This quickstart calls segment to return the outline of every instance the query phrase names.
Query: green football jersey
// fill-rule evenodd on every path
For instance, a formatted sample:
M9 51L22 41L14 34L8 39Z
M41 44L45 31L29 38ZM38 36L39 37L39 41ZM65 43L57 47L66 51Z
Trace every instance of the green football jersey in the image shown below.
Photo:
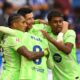
M41 58L34 60L29 60L22 56L21 60L21 64L20 77L19 79L22 80L47 80L47 67L46 60L47 60L46 56L44 56ZM27 48L28 50L37 52L41 51L45 51L43 50L46 49L48 46L48 44L46 40L47 39L39 38L33 35L26 32L24 35L23 40L22 41Z
M21 63L21 56L15 51L21 46L23 45L19 42L21 41L18 39L22 36L22 33L16 30L15 29L15 33L18 34L15 36L20 37L18 38L17 38L13 36L7 36L6 34L2 43L2 46L4 50L4 56L6 63L5 65L4 63L4 65L1 76L0 75L0 80L18 80L19 78L20 69Z
M54 76L53 79L54 80L80 80L78 72L78 68L79 69L77 64L76 61L76 56L75 58L76 53L75 40L76 36L74 31L73 30L69 30L64 34L63 39L64 43L67 43L68 42L73 44L74 45L70 54L68 55L67 55L61 51L56 48L55 46L50 43L49 44L49 49L51 50L49 50L51 53L53 59L54 65L54 67L52 71ZM55 36L52 38L55 38L56 41L56 37L54 34L53 36Z
M20 48L18 47L22 45L19 44L19 39L18 38L14 38L10 36L9 35L6 39L5 37L4 44L2 46L4 49L4 56L6 63L4 66L1 77L0 79L3 80L18 80L19 76L20 68L21 62L20 55L16 52L17 48Z

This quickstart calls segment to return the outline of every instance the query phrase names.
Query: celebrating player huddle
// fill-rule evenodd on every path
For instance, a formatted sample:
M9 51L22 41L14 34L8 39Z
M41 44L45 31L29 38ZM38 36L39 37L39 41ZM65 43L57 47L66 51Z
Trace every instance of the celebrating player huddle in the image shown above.
M18 14L10 16L9 21L9 26L10 28L4 27L0 27L0 32L5 34L4 36L2 35L3 36L3 40L1 41L1 45L4 49L4 58L6 62L4 65L4 67L2 73L0 77L0 80L44 80L42 79L47 80L48 78L48 69L49 67L52 71L53 76L53 80L80 80L79 67L76 60L76 59L75 40L76 36L74 31L68 29L68 25L67 23L63 21L63 16L60 12L56 10L52 10L48 15L48 25L39 23L40 24L34 24L30 29L26 23L25 19L21 14ZM64 26L66 27L64 30ZM13 29L10 29L11 27ZM18 12L20 13L20 11Z

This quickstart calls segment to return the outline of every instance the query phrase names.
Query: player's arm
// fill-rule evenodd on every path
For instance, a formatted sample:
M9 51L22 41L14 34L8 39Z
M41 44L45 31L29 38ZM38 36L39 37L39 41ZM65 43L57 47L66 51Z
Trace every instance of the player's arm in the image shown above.
M44 24L48 25L48 22L44 20L40 19L36 19L35 21L34 19L34 24Z
M43 34L48 40L49 41L54 45L57 47L55 48L57 48L61 51L68 55L71 51L73 47L73 43L70 42L72 40L68 40L70 41L65 43L65 44L60 43L55 40L51 37L50 37L48 33L42 30L41 31ZM68 38L69 39L71 39L72 36L74 42L75 40L75 32L74 34L70 34ZM73 32L73 31L72 30L72 32Z
M35 59L37 59L45 55L47 55L44 50L44 53L43 51L41 52L32 52L28 50L25 46L22 46L18 48L17 51L19 53L25 57L30 60Z
M0 27L0 32L4 33L5 34L12 35L13 36L15 32L13 29L7 27L1 26Z
M46 50L46 48L44 51L40 52L32 52L27 49L23 44L24 43L20 43L22 42L18 39L20 38L13 37L11 41L12 41L11 47L13 44L14 46L14 50L15 50L21 55L25 57L30 60L33 59L37 59L45 55L46 56L48 54Z

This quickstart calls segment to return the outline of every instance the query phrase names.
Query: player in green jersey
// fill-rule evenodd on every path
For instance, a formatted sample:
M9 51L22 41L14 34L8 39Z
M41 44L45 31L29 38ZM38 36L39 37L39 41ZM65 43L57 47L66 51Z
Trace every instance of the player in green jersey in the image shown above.
M11 34L13 35L13 33L18 37L18 38L17 38L10 36L5 36L8 37L4 39L2 46L4 47L4 51L6 51L4 53L6 62L5 67L5 69L3 71L0 79L3 80L18 80L19 76L20 69L21 63L20 55L17 53L16 54L16 49L17 51L18 52L24 56L25 56L29 59L40 58L37 56L41 56L40 55L43 56L44 54L42 51L39 55L39 53L40 52L31 52L26 49L24 45L23 47L23 44L19 43L19 38L21 40L21 38L22 38L24 33L16 30L11 30ZM13 16L13 19L10 19L11 22L9 23L11 27L11 28L20 30L24 31L26 27L25 20L22 16L18 15ZM31 54L33 53L38 53L38 54ZM23 52L19 52L22 51L23 50Z
M60 12L56 10L52 10L48 15L48 22L52 30L52 35L51 33L49 37L48 33L42 30L41 31L45 37L49 40L49 47L53 60L54 64L54 68L52 69L53 75L54 75L53 80L80 80L79 74L78 71L78 64L76 62L76 56L75 58L76 52L75 41L76 35L74 31L72 30L67 30L63 36L63 40L64 44L62 44L56 41L58 33L61 32L62 28L63 20L63 16L61 12L60 14Z
M32 32L32 29L36 29L37 31L41 29L45 29L46 30L47 29L47 31L51 31L49 30L49 27L44 24L47 24L47 22L43 20L38 19L38 20L34 20L33 12L32 9L29 8L22 8L18 10L18 12L17 13L23 16L25 19L27 24L27 30L29 32L29 31ZM30 31L31 30L31 31Z
M13 39L10 38L6 38L2 41L2 47L4 48L4 57L6 61L6 64L4 64L4 67L0 78L1 80L15 80L19 78L20 65L21 65L21 58L20 58L20 55L18 53L16 53L16 51L14 49L10 48L11 45L15 47L14 45L16 45L17 43L16 43L16 40L13 42ZM11 26L15 24L18 23L19 25L25 20L23 17L18 18L18 19L21 19L20 21L17 22L17 19L14 20L14 22L11 24ZM19 32L17 32L17 30L16 30L13 32L13 30L11 31L12 32L12 34L14 33L14 34L17 34L18 33L19 35L18 36L21 36L22 35L22 33L20 35ZM22 24L22 26L19 27L26 28L25 24ZM17 17L20 17L16 15ZM17 25L16 26L18 28ZM9 29L8 32L9 32ZM13 28L15 27L15 26ZM6 36L7 37L7 35ZM13 44L14 43L14 45ZM12 20L11 20L12 21ZM14 24L13 24L14 23ZM20 23L20 24L19 23ZM23 26L23 27L22 27ZM17 57L17 58L16 57Z
M44 56L43 57L36 60L33 59L33 60L26 59L26 58L22 56L21 60L22 58L21 63L20 78L18 79L23 80L38 80L36 79L40 80L44 80L42 79L47 80L47 63L46 65L47 58L48 57ZM42 38L38 38L37 36L32 35L28 33L30 35L27 35L27 32L26 32L23 38L22 42L24 42L24 45L31 51L39 52L40 51L44 51L44 49L48 47L47 41L46 40Z
M23 16L25 19L28 27L27 30L30 30L33 26L33 25L42 23L47 24L47 22L43 20L40 19L34 20L34 17L32 9L28 7L29 8L20 8L17 13Z
M43 80L43 77L45 80L47 80L47 64L46 64L46 60L48 59L45 57L36 61L36 60L35 61L29 60L22 56L22 60L21 60L21 71L20 71L20 75L22 75L20 76L20 79L31 79L31 80L36 80L37 78L36 77L38 77L39 78L39 80ZM40 38L38 38L33 35L30 36L28 37L26 32L26 34L24 32L25 36L23 36L24 41L23 42L25 42L25 44L24 45L28 47L28 49L32 51L33 47L34 47L34 50L37 50L38 49L38 52L40 50L40 51L44 50L47 46L46 45L47 45L47 43L45 39L44 40ZM31 71L31 73L34 73L34 75L35 77L32 76L32 75L29 74L28 75L29 71ZM18 50L19 52L21 52L21 50ZM29 63L28 65L26 64ZM30 42L32 40L32 42ZM30 43L32 44L30 45ZM44 46L43 44L45 44ZM30 63L32 63L32 65ZM34 68L33 70L32 68ZM38 71L37 73L36 71ZM41 76L38 76L41 75ZM40 64L40 63L42 63ZM30 65L28 66L28 65ZM29 39L29 40L28 39ZM27 75L26 75L27 74Z

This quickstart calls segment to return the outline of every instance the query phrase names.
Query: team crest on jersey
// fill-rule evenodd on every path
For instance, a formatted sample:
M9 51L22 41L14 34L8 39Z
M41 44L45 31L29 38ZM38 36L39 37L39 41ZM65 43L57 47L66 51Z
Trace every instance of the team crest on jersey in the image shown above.
M53 56L53 60L58 63L61 62L62 58L58 53L55 53Z

